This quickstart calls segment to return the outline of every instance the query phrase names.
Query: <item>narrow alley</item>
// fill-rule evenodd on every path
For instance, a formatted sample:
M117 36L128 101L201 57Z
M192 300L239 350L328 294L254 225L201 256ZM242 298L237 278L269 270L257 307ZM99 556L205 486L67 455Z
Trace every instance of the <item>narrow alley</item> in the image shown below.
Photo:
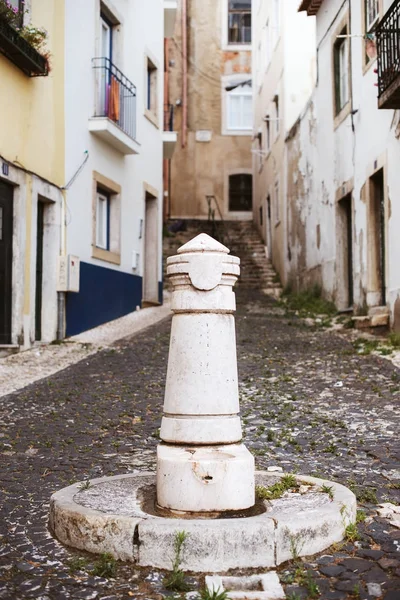
M287 472L327 477L351 487L359 499L358 526L347 540L300 564L308 577L300 577L296 560L282 565L278 572L288 598L309 597L310 581L314 582L322 599L369 598L399 599L400 581L400 549L399 516L379 504L389 502L398 507L400 499L400 446L398 436L400 414L395 404L400 390L400 371L384 357L359 354L346 329L337 334L294 316L280 303L264 295L243 289L238 292L237 328L240 393L245 442L255 455L258 468L280 468ZM65 548L50 536L47 525L50 494L68 484L105 475L154 470L166 371L170 326L169 318L88 358L2 399L1 460L2 499L0 565L0 599L96 599L184 597L164 590L163 574L154 569L137 569L134 565L115 563L110 572L99 570L98 557ZM202 578L187 576L194 589L202 588Z

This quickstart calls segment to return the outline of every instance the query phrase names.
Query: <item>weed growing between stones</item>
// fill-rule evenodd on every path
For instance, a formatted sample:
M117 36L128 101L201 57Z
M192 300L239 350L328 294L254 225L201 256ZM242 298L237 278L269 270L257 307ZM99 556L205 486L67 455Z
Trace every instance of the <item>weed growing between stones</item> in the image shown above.
M377 504L378 500L376 493L376 488L359 485L352 479L348 479L346 484L349 489L354 493L358 502L362 503L366 503Z
M72 558L68 561L68 565L69 571L72 575L73 574L77 572L86 570L86 569L88 562L86 558L76 556Z
M293 573L289 573L280 579L284 584L291 584L296 583L301 586L304 586L307 590L307 598L312 599L320 597L320 591L317 584L314 579L312 573L304 568L301 564L297 564L297 565ZM286 597L294 599L298 598L302 598L294 592Z
M229 598L228 593L224 590L220 590L220 588L215 589L214 586L212 592L209 591L208 587L206 587L201 590L200 595L200 600L229 600Z
M362 510L357 510L356 515L356 524L364 522L366 519L366 513Z
M353 543L358 540L360 539L359 533L358 532L357 525L353 523L351 523L346 526L345 531L345 539L349 542Z
M272 500L281 498L284 492L291 490L297 491L299 489L299 485L296 480L295 476L291 474L286 474L276 483L268 487L262 486L256 486L256 495L258 499L263 500Z
M400 334L391 332L386 340L372 339L360 337L356 339L353 343L353 345L358 354L363 355L370 355L373 351L384 356L390 355L395 350L400 348Z
M181 592L189 591L191 589L185 579L185 575L180 567L182 560L182 551L184 543L187 538L187 533L184 531L178 531L175 533L174 546L174 555L172 572L164 578L164 585L166 589Z
M325 484L323 484L320 489L321 492L324 493L328 494L329 497L332 502L334 498L333 486L329 486Z
M107 578L115 578L116 574L117 563L113 556L109 553L103 553L95 562L91 574L95 576Z
M79 491L84 491L90 488L91 486L91 481L88 479L84 480L79 486Z
M319 315L326 315L331 316L335 315L337 311L334 304L322 298L320 286L314 286L308 290L297 293L293 293L289 287L285 289L282 296L283 304L288 310L298 312L301 317L311 317Z

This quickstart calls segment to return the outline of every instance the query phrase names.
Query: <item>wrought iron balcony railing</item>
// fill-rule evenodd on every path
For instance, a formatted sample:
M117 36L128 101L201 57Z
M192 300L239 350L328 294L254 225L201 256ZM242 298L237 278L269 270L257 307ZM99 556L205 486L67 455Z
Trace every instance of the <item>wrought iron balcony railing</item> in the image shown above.
M170 104L166 104L165 106L164 104L164 131L174 132L174 106Z
M400 108L400 2L394 2L377 26L376 33L378 64L378 102L379 108Z
M0 52L8 58L13 63L27 75L31 77L38 76L44 76L48 75L48 61L34 48L4 19L0 19Z
M134 140L136 137L136 87L108 58L102 57L92 59L94 73L95 75L96 96L95 105L95 117L107 117L117 125L128 135Z

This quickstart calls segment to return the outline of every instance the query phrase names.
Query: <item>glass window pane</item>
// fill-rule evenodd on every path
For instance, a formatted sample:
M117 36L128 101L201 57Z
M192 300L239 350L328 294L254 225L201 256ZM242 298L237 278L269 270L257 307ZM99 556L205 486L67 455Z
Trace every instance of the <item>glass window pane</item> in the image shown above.
M245 10L250 11L251 9L251 0L229 0L229 11L234 10Z
M230 95L228 103L228 129L238 129L240 126L240 104L241 104L240 100L240 96Z
M249 174L238 174L229 176L229 211L252 211L252 176Z
M108 198L102 194L98 194L97 197L96 224L96 246L103 249L107 249L107 245L108 241L107 237L108 227Z
M252 96L243 96L243 114L242 127L245 129L252 129Z

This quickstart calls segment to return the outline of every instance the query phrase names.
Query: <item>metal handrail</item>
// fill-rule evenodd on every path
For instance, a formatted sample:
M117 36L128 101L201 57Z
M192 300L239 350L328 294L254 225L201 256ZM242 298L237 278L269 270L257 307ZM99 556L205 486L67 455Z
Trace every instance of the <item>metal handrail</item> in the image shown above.
M215 195L206 195L206 198L208 206L208 221L212 223L213 235L215 237L224 244L230 246L230 239L223 216L222 212L219 205L218 201ZM215 210L217 209L219 216L218 222L215 218ZM217 223L221 224L221 231L218 230ZM214 201L216 208L212 208L212 202Z
M380 97L400 75L400 4L396 1L389 9L377 26L375 31L377 48L378 64L378 96Z
M95 57L92 61L95 77L96 88L95 117L106 117L114 122L128 135L134 140L136 136L136 87L107 57Z

